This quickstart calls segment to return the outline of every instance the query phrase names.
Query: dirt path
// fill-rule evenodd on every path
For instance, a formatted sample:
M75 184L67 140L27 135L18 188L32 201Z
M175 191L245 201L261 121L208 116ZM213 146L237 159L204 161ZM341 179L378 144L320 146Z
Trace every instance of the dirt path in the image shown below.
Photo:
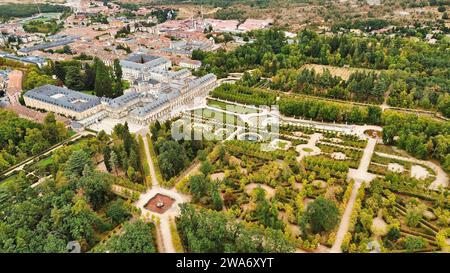
M164 247L165 253L176 253L173 243L172 235L170 229L170 219L168 215L164 215L160 220L160 230Z
M354 205L357 197L358 191L361 186L363 182L370 182L374 176L367 172L375 147L376 143L376 139L369 138L366 146L359 166L357 170L349 172L348 177L349 179L353 179L355 181L350 197L343 214L341 220L336 236L336 238L330 252L337 253L342 252L341 247L345 236L349 228L350 220Z
M134 204L141 209L143 216L148 218L148 214L152 214L159 218L159 223L156 227L157 235L157 241L158 251L161 253L176 253L173 243L172 234L170 228L170 217L176 216L179 212L178 211L177 204L174 204L173 207L163 214L151 213L143 208L151 197L158 193L165 194L172 197L176 199L178 203L185 202L184 197L173 191L161 188L156 178L156 174L154 164L152 159L150 155L150 149L148 143L148 139L146 133L142 133L143 140L144 144L144 148L148 164L149 164L150 173L152 181L152 188L144 194L141 194L139 200Z
M159 185L158 181L156 177L156 173L155 171L154 164L150 155L150 151L146 134L143 134L142 136L144 144L144 148L148 164L149 164L150 173L152 182L152 188L159 187Z
M335 253L340 253L342 252L341 248L343 241L344 238L349 228L350 220L350 219L356 199L358 191L361 185L361 183L355 183L353 187L352 192L344 212L341 219L341 223L340 224L337 232L335 241L330 251L330 252Z

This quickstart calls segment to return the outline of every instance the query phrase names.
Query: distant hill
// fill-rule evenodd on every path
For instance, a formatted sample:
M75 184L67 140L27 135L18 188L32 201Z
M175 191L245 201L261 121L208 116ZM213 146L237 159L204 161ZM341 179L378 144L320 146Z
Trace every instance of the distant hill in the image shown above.
M64 0L0 0L0 4L6 4L11 3L20 4L24 4L45 3L63 3L66 1Z

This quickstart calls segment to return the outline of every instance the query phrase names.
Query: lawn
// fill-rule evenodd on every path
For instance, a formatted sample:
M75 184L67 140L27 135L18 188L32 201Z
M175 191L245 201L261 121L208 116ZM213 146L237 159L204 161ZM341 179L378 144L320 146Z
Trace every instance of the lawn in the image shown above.
M259 110L243 106L238 106L233 104L229 104L224 102L219 101L210 99L207 100L207 105L211 107L217 108L219 109L233 112L237 114L244 114L257 113L258 111Z

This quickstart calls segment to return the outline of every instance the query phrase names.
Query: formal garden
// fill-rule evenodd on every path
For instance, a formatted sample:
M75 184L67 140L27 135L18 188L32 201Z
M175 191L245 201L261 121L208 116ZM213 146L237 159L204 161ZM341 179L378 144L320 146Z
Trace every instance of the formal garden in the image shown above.
M414 179L406 175L390 172L383 178L378 178L371 182L369 187L360 189L354 210L351 218L350 229L345 238L342 247L343 251L350 252L367 252L372 251L395 252L422 252L449 251L450 225L450 199L447 191L439 192L428 190L426 181Z
M256 225L272 232L279 231L291 242L291 251L320 251L331 248L335 242L340 222L355 184L348 176L349 169L358 169L367 143L367 134L363 137L348 133L343 130L335 131L305 124L283 123L280 127L280 136L268 143L264 140L241 141L238 137L218 143L214 142L214 147L209 154L196 157L201 162L198 170L178 181L176 188L183 193L191 195L193 205L189 205L189 213L197 212L199 217L225 217L227 221L239 221L249 226ZM365 189L361 186L350 220L350 229L343 239L342 250L346 252L368 252L373 250L390 252L415 251L440 251L448 241L448 221L449 213L445 205L441 206L440 202L448 203L448 193L428 190L429 186L436 178L436 173L428 164L391 158L393 148L387 149L383 147L381 151L386 153L388 157L373 153L368 171L375 175L374 185L382 186L384 196L378 197L379 209L369 212L363 209L372 187ZM194 239L187 237L183 213L177 221L177 225L184 249L195 250ZM399 236L394 243L385 238L394 224L398 224ZM371 218L370 223L363 236L358 217L368 218L368 212ZM408 224L407 216L420 209L421 215L415 224ZM261 148L268 144L275 150L265 151ZM207 225L201 228L206 232L212 232L211 226ZM221 102L217 108L222 110L226 103ZM389 207L388 200L394 203ZM316 148L319 152L312 155ZM194 251L206 251L198 248ZM304 152L303 158L298 156ZM221 214L227 211L227 216ZM377 138L381 136L372 134Z
M331 246L340 216L344 209L352 187L352 182L347 182L346 178L349 167L348 162L337 162L325 156L306 157L300 164L297 160L297 152L292 148L287 150L279 149L275 151L267 152L261 151L261 143L232 140L219 144L203 161L198 175L194 175L180 182L177 186L179 190L192 195L192 202L197 205L218 211L227 211L237 218L245 222L260 225L268 229L283 231L295 244L295 248L313 251L319 244ZM331 214L325 218L324 212Z

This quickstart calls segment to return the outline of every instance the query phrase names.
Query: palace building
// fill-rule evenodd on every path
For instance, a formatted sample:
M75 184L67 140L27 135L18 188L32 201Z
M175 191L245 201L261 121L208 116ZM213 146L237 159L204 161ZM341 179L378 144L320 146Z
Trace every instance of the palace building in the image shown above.
M29 91L25 93L24 98L25 104L29 107L48 111L60 114L73 119L78 120L86 118L96 113L102 109L101 99L97 97L68 89L51 85L45 85Z
M157 120L163 121L179 114L179 108L192 102L198 97L205 97L211 90L217 86L217 78L213 73L198 78L192 75L191 70L183 69L175 71L171 70L171 61L165 58L141 54L134 54L121 61L123 75L131 82L131 87L121 96L113 99L97 97L57 86L47 85L28 91L24 96L26 106L57 113L78 121L75 125L86 127L99 122L103 119L108 118L118 120L124 120L140 125L147 125Z

